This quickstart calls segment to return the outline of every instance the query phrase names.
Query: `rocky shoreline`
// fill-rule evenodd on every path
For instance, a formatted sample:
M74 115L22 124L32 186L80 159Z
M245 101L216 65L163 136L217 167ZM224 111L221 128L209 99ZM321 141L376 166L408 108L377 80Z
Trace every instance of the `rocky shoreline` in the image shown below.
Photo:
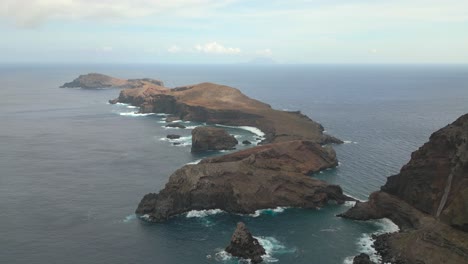
M413 153L409 162L401 170L399 174L389 177L386 184L378 191L371 194L368 201L363 203L357 202L355 206L339 216L356 220L363 220L389 218L399 226L401 231L396 233L377 236L374 247L381 256L385 263L468 263L468 131L468 113L454 122L431 135L429 142Z

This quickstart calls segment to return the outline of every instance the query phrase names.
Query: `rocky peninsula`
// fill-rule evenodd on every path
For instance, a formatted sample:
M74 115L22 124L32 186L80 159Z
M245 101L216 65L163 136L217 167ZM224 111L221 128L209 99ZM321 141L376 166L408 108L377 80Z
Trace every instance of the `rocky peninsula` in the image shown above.
M248 97L235 88L212 83L202 83L200 84L187 86L170 89L159 86L148 86L122 90L118 98L109 101L112 103L125 103L140 107L140 113L165 113L173 115L173 118L186 121L205 122L209 124L218 124L234 126L249 126L258 128L265 133L264 143L282 142L294 140L309 140L320 144L335 143L342 143L341 140L323 133L324 129L320 124L297 111L295 112L275 110L269 105Z
M159 80L151 79L147 78L141 79L128 79L128 80L116 78L109 76L97 73L90 73L85 75L81 75L77 78L70 82L64 84L59 88L78 88L89 89L112 88L124 89L141 88L149 88L158 89L158 87L164 86L163 82Z
M152 193L145 195L138 206L136 213L143 216L146 220L154 222L162 222L173 216L193 210L219 209L232 213L251 214L260 209L283 207L318 208L325 205L331 200L340 203L351 199L343 194L342 189L336 185L331 185L307 175L337 165L336 155L331 147L325 147L310 141L290 141L263 145L219 157L205 159L195 165L186 165L172 174L164 189L157 193Z
M396 223L401 229L400 233L388 234L377 237L373 247L382 255L384 263L468 263L468 113L449 125L432 134L429 141L411 155L411 160L401 170L399 174L389 177L380 191L371 194L368 202L358 203L352 208L340 216L352 219L360 220L377 219L387 217Z

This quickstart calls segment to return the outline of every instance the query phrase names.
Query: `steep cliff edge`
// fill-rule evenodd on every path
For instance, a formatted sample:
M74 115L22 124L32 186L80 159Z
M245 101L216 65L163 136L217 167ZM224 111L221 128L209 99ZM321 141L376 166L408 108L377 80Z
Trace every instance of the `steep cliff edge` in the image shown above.
M144 113L153 112L171 114L182 120L237 126L250 126L260 128L265 134L265 143L295 140L310 140L320 144L333 143L343 143L340 140L325 134L322 126L299 112L291 112L275 110L269 105L248 97L235 88L211 83L203 83L195 85L168 89L160 89L152 87L145 87L133 89L126 89L121 92L118 98L110 101L112 103L126 103L141 107L140 111Z
M468 113L459 118L451 124L432 134L429 141L411 155L411 160L401 170L399 174L389 177L386 184L382 186L381 190L370 195L368 202L358 203L352 208L339 216L359 220L377 219L387 217L394 221L401 229L400 233L385 235L378 237L374 247L382 254L384 261L394 263L468 263Z

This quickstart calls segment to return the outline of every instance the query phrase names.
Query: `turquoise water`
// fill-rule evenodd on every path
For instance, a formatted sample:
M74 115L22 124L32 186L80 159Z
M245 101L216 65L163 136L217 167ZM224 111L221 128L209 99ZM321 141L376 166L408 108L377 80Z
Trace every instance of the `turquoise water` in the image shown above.
M108 105L107 100L118 96L118 90L100 90L58 89L59 85L87 72L99 72L125 78L149 77L162 79L168 87L208 81L234 86L250 96L268 103L277 109L299 110L324 125L327 132L348 142L335 147L341 165L315 176L341 185L348 195L363 199L385 182L385 177L397 173L400 167L408 161L411 153L427 140L430 134L468 111L468 66L339 66L327 65L278 66L217 65L213 66L159 65L1 65L0 70L0 186L0 263L238 263L236 259L229 258L221 251L227 245L237 222L243 220L269 251L266 261L282 263L343 263L346 258L369 248L369 233L391 228L388 222L357 222L334 217L350 205L330 205L319 210L281 209L266 211L251 216L231 215L226 213L208 214L196 212L178 217L164 224L150 224L137 220L133 213L143 194L161 190L172 172L184 164L200 160L201 156L192 155L188 143L176 146L163 138L170 133L180 133L189 142L190 129L170 130L163 128L163 115L138 116L127 114L135 110L124 105ZM247 130L230 128L230 132L242 139L252 139L256 136Z

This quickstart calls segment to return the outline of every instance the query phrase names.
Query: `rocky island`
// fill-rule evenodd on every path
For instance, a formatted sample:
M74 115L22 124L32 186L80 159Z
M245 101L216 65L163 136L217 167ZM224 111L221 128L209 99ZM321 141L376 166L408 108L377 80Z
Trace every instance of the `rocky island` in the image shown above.
M92 89L107 88L130 89L138 87L141 88L148 88L152 87L154 89L164 86L163 82L159 80L151 79L147 78L141 79L128 79L128 80L116 78L109 76L97 73L90 73L85 75L81 75L77 78L71 82L63 84L60 88L75 88Z
M359 220L377 219L387 217L396 223L402 230L398 233L381 235L377 237L373 247L382 255L384 263L423 263L428 264L435 263L468 263L468 113L449 125L432 134L429 141L411 155L411 160L401 170L399 174L389 177L380 191L371 194L368 202L358 203L352 208L340 216L347 218Z
M331 147L324 147L310 141L290 141L263 145L226 155L202 160L198 165L186 165L172 174L164 189L157 193L152 193L145 195L138 206L136 213L143 216L146 220L154 222L162 222L173 216L193 210L219 209L232 213L252 214L259 209L286 207L316 208L324 206L330 200L340 203L351 199L344 195L340 187L308 176L308 174L337 165L336 155Z
M282 142L293 140L309 140L320 144L335 143L343 143L338 139L323 133L324 129L321 125L298 111L294 112L275 110L269 105L248 97L236 89L228 86L211 83L202 83L195 85L187 86L170 89L159 86L148 86L122 90L118 98L109 101L112 103L125 103L140 107L140 113L161 113L172 114L172 118L186 121L205 122L209 124L218 124L234 126L249 126L258 128L265 133L264 143Z
M234 149L238 142L235 137L231 135L221 128L209 127L197 127L192 130L192 145L191 152L201 152L211 150L227 150Z

